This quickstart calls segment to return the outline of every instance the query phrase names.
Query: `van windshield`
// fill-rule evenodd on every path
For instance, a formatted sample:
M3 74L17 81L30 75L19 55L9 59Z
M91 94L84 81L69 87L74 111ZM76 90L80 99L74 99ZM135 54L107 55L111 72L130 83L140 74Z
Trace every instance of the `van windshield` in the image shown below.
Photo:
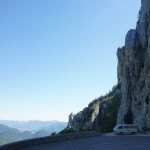
M123 129L123 126L119 126L118 129Z
M113 129L123 129L123 126L117 126Z

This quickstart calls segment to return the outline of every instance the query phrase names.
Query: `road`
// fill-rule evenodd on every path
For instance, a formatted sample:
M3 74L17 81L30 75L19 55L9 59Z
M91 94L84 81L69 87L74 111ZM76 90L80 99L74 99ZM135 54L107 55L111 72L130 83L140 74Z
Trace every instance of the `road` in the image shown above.
M150 136L96 136L98 137L93 137L81 139L71 140L58 142L54 143L46 144L35 146L28 148L20 149L23 150L150 150Z

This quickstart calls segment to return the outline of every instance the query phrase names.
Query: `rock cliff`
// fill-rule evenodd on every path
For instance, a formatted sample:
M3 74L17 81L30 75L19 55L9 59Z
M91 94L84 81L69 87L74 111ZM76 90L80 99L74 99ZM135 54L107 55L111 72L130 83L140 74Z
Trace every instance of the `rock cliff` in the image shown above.
M117 122L120 123L134 123L138 125L139 129L139 130L146 129L150 129L150 105L149 101L150 93L150 0L142 0L142 5L141 9L139 13L139 19L137 23L137 26L135 30L131 30L127 33L125 41L125 45L123 48L119 48L117 53L118 59L118 84L121 84L122 97L121 102L120 108L118 113Z
M141 9L139 13L139 18L136 29L133 29L128 32L125 39L125 46L119 48L117 52L118 62L118 83L113 89L110 93L97 99L90 103L88 107L83 110L75 115L71 114L69 117L69 121L68 126L63 132L73 132L85 130L98 130L102 132L111 132L116 123L125 123L129 124L132 123L137 124L140 130L150 130L150 0L142 0L141 3L142 4Z

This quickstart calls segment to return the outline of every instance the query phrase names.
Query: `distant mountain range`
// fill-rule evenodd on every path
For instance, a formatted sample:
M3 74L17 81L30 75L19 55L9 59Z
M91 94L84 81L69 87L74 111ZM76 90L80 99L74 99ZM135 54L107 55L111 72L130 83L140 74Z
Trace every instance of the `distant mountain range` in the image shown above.
M41 137L46 136L50 136L52 132L56 132L57 133L64 129L67 125L67 123L66 122L52 121L12 121L0 120L0 145L1 145L17 141L22 140L28 139Z
M21 131L26 131L37 132L41 130L45 130L51 132L57 132L57 133L64 129L65 127L66 129L67 123L68 122L52 121L37 121L39 120L31 121L14 121L4 120L0 120L0 124L6 125L6 126L17 129Z

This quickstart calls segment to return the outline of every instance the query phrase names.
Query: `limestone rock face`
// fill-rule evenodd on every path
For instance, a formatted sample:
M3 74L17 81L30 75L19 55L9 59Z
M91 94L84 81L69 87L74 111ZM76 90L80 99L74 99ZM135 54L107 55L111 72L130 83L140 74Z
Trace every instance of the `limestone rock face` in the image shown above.
M68 129L70 129L77 132L87 130L93 130L94 128L94 121L95 123L97 116L98 118L99 110L100 109L99 106L100 106L99 103L95 103L93 104L91 105L93 106L90 105L87 107L82 110L84 111L81 111L78 113L74 115L71 113L69 116Z
M150 1L148 0L141 0L142 7L140 13L141 13L140 16L141 14L140 23L145 22L145 17L146 13L149 13L150 7Z
M133 115L133 123L137 124L140 131L144 128L146 128L150 129L150 75L150 0L142 0L142 6L139 15L139 21L137 22L137 26L135 30L130 30L127 34L125 42L125 46L123 48L119 48L117 53L118 61L118 84L121 84L122 97L121 102L120 108L118 113L117 122L120 123L125 123L125 116L129 110L130 111L131 111Z
M70 126L72 124L74 117L73 113L72 112L69 116L68 126Z

